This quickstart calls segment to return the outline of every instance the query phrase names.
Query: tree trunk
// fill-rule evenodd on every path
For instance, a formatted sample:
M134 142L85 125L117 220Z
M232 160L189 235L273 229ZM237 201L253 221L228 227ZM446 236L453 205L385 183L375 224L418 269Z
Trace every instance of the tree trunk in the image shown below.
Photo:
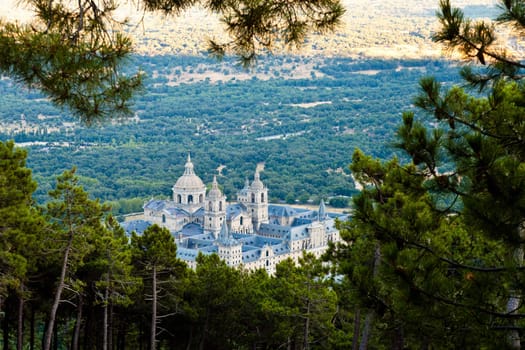
M365 324L363 329L363 333L361 338L361 342L359 348L360 350L364 350L368 349L368 344L372 323L375 316L374 310L370 310L367 314L365 320ZM373 264L372 277L376 277L378 272L381 256L381 251L380 246L378 243L375 248Z
M203 330L202 335L199 346L199 350L204 350L205 348L205 344L208 331L209 324L210 312L209 307L207 307L206 312L206 317L204 326Z
M374 317L374 311L370 310L372 311L369 311L365 319L365 324L363 330L363 332L361 338L361 342L359 348L359 350L367 350L368 348L368 344L370 333L371 324L372 324Z
M156 269L156 265L153 265L152 278L152 306L151 329L151 335L150 348L151 350L155 350L156 348L156 332L157 310L157 294L156 277L157 273Z
M53 342L53 348L54 350L58 350L59 348L58 333L58 329L55 325L53 332L54 336L53 337L54 341Z
M4 311L2 328L3 334L3 350L9 350L9 323L8 312L6 312L7 310ZM9 309L10 309L7 304L6 308Z
M82 322L83 301L83 297L82 293L79 293L78 300L78 306L77 317L74 330L72 342L72 350L78 350L79 348L79 344L80 330Z
M119 322L116 340L117 344L117 350L125 350L126 338L127 332L126 334L127 326L127 322L123 322L121 319L121 322Z
M55 321L58 308L61 299L61 295L63 290L65 286L65 279L67 271L67 267L69 258L69 254L72 246L73 240L73 234L69 233L69 238L64 254L60 277L56 292L54 298L50 313L49 319L44 339L43 350L51 350L51 341L53 337L53 331L55 327Z
M360 324L360 310L359 308L355 311L354 320L354 326L352 346L352 350L358 350L359 346L359 342Z
M108 348L108 303L109 287L110 286L106 285L104 296L103 318L103 343L102 348L103 350L107 350ZM106 283L109 278L109 273L108 275L108 279L107 277L106 281Z
M400 325L400 326L396 328L394 337L394 341L392 345L392 349L395 350L402 350L405 348L404 345L404 331L403 326Z
M33 304L31 304L31 308L30 325L30 337L29 348L30 350L34 350L35 340L35 308Z
M109 303L108 308L109 315L108 316L108 335L107 333L108 341L107 339L108 345L108 350L112 350L113 348L113 329L114 315L113 304L110 299Z
M308 295L306 303L306 315L304 323L303 338L303 349L305 350L309 350L309 338L310 318L310 311L311 303L309 295L310 295L310 290L311 286L308 282L307 295Z
M23 345L24 323L24 298L21 294L19 297L18 312L18 318L17 339L17 350L21 350L23 349ZM22 284L21 289L22 289L21 293L22 295L24 290L24 286Z
M186 350L190 350L191 348L193 336L193 324L190 328L190 332L186 348Z
M518 308L520 307L522 297L518 291L511 291L506 307L506 312L510 314L514 314L518 312ZM515 329L510 331L507 337L509 344L509 348L518 350L521 349L521 342L519 330ZM514 259L518 267L523 266L524 258L524 254L523 245L520 244L520 246L514 250ZM522 242L525 238L525 222L522 222L518 230L518 234Z

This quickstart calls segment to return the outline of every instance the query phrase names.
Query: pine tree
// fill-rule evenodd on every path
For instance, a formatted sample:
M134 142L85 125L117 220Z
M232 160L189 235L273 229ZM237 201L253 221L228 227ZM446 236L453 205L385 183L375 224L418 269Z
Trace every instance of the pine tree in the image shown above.
M20 278L24 276L28 268L26 259L18 249L25 247L24 236L30 232L25 232L24 228L31 221L33 201L31 196L36 189L36 183L32 180L31 170L25 167L26 151L14 147L14 142L0 142L0 264L2 273L0 275L0 310L2 305L1 298L5 297L8 289L20 287Z
M411 161L406 164L396 158L382 163L356 150L352 160L351 170L364 189L354 200L355 211L352 220L339 226L345 243L338 246L333 257L339 264L339 269L352 285L361 310L375 317L372 344L382 342L393 348L409 347L520 348L522 343L520 338L525 322L525 315L522 305L524 290L523 244L525 239L525 89L521 81L522 67L520 60L496 48L494 27L486 23L467 20L459 9L453 9L448 1L442 1L439 17L443 27L433 38L459 50L468 57L486 66L481 69L468 67L462 73L467 81L480 90L471 96L463 88L453 87L446 90L432 78L421 79L421 94L414 103L422 111L420 119L412 112L405 113L397 135L397 145ZM503 1L500 22L511 22L520 29L523 5L521 1Z
M277 264L275 276L269 281L267 288L267 295L261 303L262 313L268 316L272 325L273 333L268 341L272 348L293 348L297 349L328 348L335 330L331 321L336 312L336 297L330 286L329 281L325 278L327 273L326 269L319 260L315 258L313 254L305 254L299 260L298 267L291 258Z
M160 309L161 301L166 295L165 281L169 282L175 278L181 278L184 276L186 267L184 263L176 257L177 248L174 239L169 230L156 225L152 225L146 229L142 235L132 234L131 239L131 243L138 270L143 277L144 282L149 281L150 285L150 291L145 291L151 303L151 315L149 348L152 350L156 349L157 343L157 339L158 325L162 317L167 316L160 314Z
M80 295L85 284L80 280L76 279L74 273L83 262L85 257L93 250L94 237L105 229L102 225L104 213L109 209L103 206L98 201L89 199L88 193L83 190L76 175L76 168L71 169L58 177L55 188L49 193L51 200L47 205L45 212L51 225L52 233L49 238L51 238L49 249L58 250L58 257L60 261L60 271L53 295L53 299L43 343L43 349L50 350L57 313L61 302L64 289L68 286ZM77 308L81 311L81 306Z
M195 273L190 276L190 284L188 290L189 308L187 312L191 317L191 331L194 335L196 346L192 347L197 349L220 348L229 348L240 346L246 333L245 326L242 321L246 321L247 305L245 304L248 290L242 288L242 281L246 277L244 273L226 264L217 254L207 255L199 254L196 260L197 265ZM188 347L192 346L193 339L189 340Z
M42 217L34 205L32 195L36 188L36 183L32 180L31 171L25 165L27 151L13 147L15 142L9 141L0 143L0 291L0 312L3 311L3 302L10 294L13 301L18 299L17 317L17 349L21 349L23 345L23 334L24 306L26 299L31 295L27 285L29 278L37 271L38 260L42 259L40 246L45 225ZM4 324L9 322L9 317L3 317L4 329L9 328ZM7 334L4 332L4 344L8 344Z
M76 275L85 283L86 287L88 300L92 303L86 306L93 309L100 305L102 309L102 318L101 327L92 327L102 330L101 344L103 350L112 349L113 330L114 316L113 311L114 307L126 308L134 302L133 298L141 285L141 279L133 275L132 250L124 231L116 219L110 215L105 219L104 228L92 239L93 249L89 255L84 259L84 264Z

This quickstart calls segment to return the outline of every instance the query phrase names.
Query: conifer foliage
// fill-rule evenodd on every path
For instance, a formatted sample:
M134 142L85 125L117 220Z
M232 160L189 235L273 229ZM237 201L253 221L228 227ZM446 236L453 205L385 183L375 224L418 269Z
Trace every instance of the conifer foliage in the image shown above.
M405 112L397 134L397 145L411 161L405 164L397 158L383 163L357 151L353 155L351 170L365 189L354 200L355 211L352 221L340 225L345 242L336 249L334 255L340 270L352 285L352 293L362 314L374 321L363 326L361 344L384 343L393 348L454 348L521 348L523 344L523 330L525 326L523 245L525 241L525 89L521 78L523 68L520 58L502 50L500 41L496 47L496 25L465 19L462 12L445 0L440 3L439 19L442 26L433 38L464 54L471 64L463 72L463 76L476 90L472 94L460 87L445 88L431 77L420 80L421 94L415 101L420 113ZM496 23L513 24L517 35L522 35L523 1L503 1L500 6L503 12Z
M106 206L91 198L83 189L75 169L66 171L58 177L46 208L37 208L30 197L36 187L25 164L25 152L16 148L12 142L0 143L0 181L5 181L0 194L5 201L0 212L3 226L0 232L0 327L0 346L4 349L140 349L273 349L284 346L297 349L326 349L339 347L331 340L333 334L342 333L332 321L337 305L336 295L321 263L311 255L305 255L297 267L291 259L281 262L277 267L280 273L269 277L263 269L253 273L230 267L215 254L197 256L197 270L190 270L177 256L177 246L170 230L153 225L140 234L134 232L128 237L116 220L108 214Z

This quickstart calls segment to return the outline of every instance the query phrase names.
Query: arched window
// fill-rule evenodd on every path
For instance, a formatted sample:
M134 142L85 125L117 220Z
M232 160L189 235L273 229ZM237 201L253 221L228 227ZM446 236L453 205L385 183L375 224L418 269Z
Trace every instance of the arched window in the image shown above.
M224 210L222 208L222 201L219 201L219 211L220 211Z
M242 227L243 223L243 218L241 215L240 220L240 224Z
M251 195L251 202L254 203L255 203L255 195L253 192Z
M162 223L166 223L166 217L163 213L162 218Z
M192 204L193 202L193 195L188 195L188 204Z
M180 194L178 194L177 197L177 202L178 204L182 203L182 198Z
M264 193L261 193L261 201L263 204L265 200L264 197Z
M199 196L199 203L203 203L203 196L201 193Z
M210 200L209 205L209 211L212 211L213 209L212 203Z

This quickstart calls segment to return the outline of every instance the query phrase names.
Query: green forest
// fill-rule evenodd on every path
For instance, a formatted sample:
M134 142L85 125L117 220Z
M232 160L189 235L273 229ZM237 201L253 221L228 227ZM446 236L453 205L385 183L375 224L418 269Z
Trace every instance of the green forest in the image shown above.
M41 142L28 147L28 163L39 185L35 198L42 203L56 176L75 165L86 190L95 197L112 202L116 213L140 211L144 200L154 197L169 196L174 182L182 174L185 157L191 152L198 175L209 184L219 165L224 167L218 180L230 200L243 185L246 178L251 177L258 163L264 162L263 179L270 190L269 194L273 202L282 201L307 203L339 196L350 196L356 191L348 168L353 150L358 147L383 159L391 157L395 151L391 141L403 110L411 109L421 75L429 75L448 83L457 81L457 71L450 62L427 60L385 60L281 56L264 57L251 71L246 71L232 59L220 64L210 58L165 56L153 57L133 57L133 65L143 67L146 76L144 93L137 96L133 106L139 119L118 123L108 123L100 127L83 127L45 100L37 92L21 88L8 79L0 81L3 104L0 115L4 125L15 125L17 129L2 127L1 139L13 139L18 143ZM167 76L187 74L200 69L204 75L222 74L224 81L212 82L205 80L169 85ZM289 70L304 66L312 66L312 76L300 80L283 74L281 67ZM247 80L236 80L235 75L249 72L253 77ZM266 72L272 77L267 80L258 79L257 74ZM20 131L22 113L27 129Z
M3 231L2 242L7 239L11 246L2 250L1 301L3 306L1 315L3 349L11 349L22 343L33 349L48 345L53 349L83 348L134 349L148 348L153 342L160 349L203 349L262 348L271 349L314 342L323 347L330 347L336 342L343 344L349 337L331 321L337 308L337 300L332 281L325 278L328 269L312 256L304 255L298 267L291 259L282 263L273 277L262 271L251 273L228 266L215 255L198 257L198 269L192 270L176 257L177 248L170 231L153 225L140 236L133 234L128 238L117 221L108 212L109 208L90 198L82 188L73 168L60 175L45 207L38 210L26 204L37 184L31 178L31 171L24 166L26 152L16 148L10 143L0 143L4 178L12 184L8 189L2 187L1 200L9 199L9 205L2 204L3 227L19 227ZM346 324L348 315L343 312L338 322ZM152 333L156 338L150 342Z

